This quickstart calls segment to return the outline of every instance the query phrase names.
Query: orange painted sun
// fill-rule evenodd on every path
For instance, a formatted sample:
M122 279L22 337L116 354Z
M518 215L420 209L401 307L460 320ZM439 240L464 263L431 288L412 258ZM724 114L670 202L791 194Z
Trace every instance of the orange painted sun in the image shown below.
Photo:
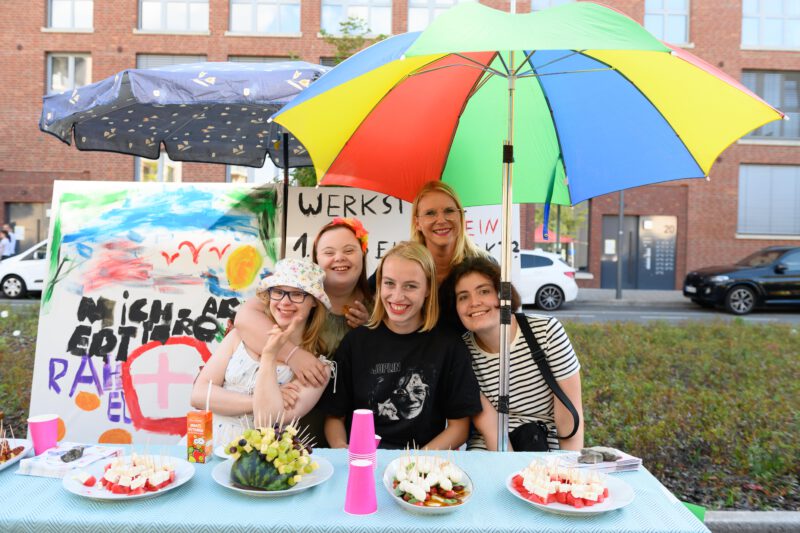
M263 262L263 258L253 246L249 245L245 245L239 247L231 253L226 265L226 274L230 288L236 290L244 289L250 286L257 275Z

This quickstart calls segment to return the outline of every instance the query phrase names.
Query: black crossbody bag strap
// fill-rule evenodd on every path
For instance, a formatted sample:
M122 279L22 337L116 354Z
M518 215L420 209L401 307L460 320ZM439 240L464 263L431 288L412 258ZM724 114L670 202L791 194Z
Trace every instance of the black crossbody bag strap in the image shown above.
M536 363L545 381L556 396L570 412L573 418L574 424L573 430L566 436L557 436L561 439L568 439L575 435L579 427L579 416L574 406L567 396L560 387L554 377L546 359L546 354L536 339L525 314L521 313L515 313L517 320L518 326L522 332L531 350L534 362Z

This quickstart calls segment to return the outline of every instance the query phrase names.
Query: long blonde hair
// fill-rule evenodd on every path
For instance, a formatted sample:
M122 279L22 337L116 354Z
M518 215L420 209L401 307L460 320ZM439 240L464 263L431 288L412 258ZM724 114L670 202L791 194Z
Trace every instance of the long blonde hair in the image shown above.
M417 263L422 269L426 278L429 292L422 310L424 322L421 331L429 331L437 324L439 316L438 290L435 273L435 267L432 255L426 247L420 243L409 241L402 241L396 245L382 258L376 271L376 286L375 305L367 327L374 329L386 318L386 312L381 299L382 271L384 263L389 257L396 256Z
M326 343L321 336L321 331L327 319L327 310L324 305L320 301L309 294L308 297L314 298L316 305L312 307L305 323L301 343L298 345L303 349L317 356L321 354L328 355L328 348ZM263 291L256 294L266 303L265 312L266 315L273 323L278 324L271 312L269 303L270 301L267 291Z
M417 211L420 200L426 195L433 192L440 192L450 197L455 204L459 212L460 224L460 230L456 241L454 253L449 264L456 265L466 258L473 257L485 257L489 255L476 246L472 240L466 233L466 223L464 215L464 209L454 189L446 183L439 180L427 182L419 191L412 205L411 232L411 240L426 246L426 240L424 236L417 226Z

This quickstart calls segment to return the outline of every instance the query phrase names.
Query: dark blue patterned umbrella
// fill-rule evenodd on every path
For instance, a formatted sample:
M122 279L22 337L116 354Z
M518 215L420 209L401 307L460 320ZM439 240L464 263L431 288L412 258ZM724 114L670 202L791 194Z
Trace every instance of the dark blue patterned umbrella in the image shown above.
M327 67L299 61L269 63L212 62L185 64L153 69L128 69L101 81L68 92L44 96L40 129L71 145L73 136L77 149L125 153L157 160L162 144L173 161L207 162L262 167L268 152L276 166L283 168L282 127L268 121L269 117L315 80L327 71ZM306 151L291 134L289 140L289 167L310 166L311 162Z

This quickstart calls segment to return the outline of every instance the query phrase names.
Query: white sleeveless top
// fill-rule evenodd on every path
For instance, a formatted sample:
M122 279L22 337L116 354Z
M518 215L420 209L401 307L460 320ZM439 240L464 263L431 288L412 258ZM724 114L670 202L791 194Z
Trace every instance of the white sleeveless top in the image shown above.
M223 385L224 389L253 396L256 374L259 368L259 362L253 359L248 353L243 343L241 341L232 355L225 372ZM252 414L233 416L214 414L214 439L217 444L226 445L241 433L243 429L255 427ZM292 380L294 376L293 372L288 365L278 364L276 368L278 385L283 385Z

